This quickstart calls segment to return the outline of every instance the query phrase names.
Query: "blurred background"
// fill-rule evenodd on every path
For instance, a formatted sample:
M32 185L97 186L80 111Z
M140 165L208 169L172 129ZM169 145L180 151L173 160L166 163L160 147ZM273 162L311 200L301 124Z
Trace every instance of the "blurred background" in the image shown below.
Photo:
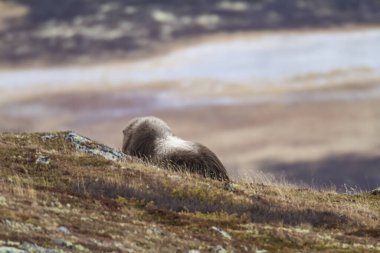
M380 0L253 0L249 1L215 0L113 0L109 1L93 0L0 0L0 131L41 131L72 130L117 148L121 147L122 131L130 119L137 116L154 115L165 120L180 137L200 142L211 148L225 164L231 176L238 180L258 181L270 178L322 189L333 189L346 192L371 189L380 186Z

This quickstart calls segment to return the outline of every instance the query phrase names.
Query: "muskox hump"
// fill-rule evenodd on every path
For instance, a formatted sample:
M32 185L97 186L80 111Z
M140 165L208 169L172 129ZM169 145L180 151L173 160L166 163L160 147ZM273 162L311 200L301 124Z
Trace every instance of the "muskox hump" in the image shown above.
M219 180L225 181L229 180L226 169L216 155L210 150L206 147L200 144L196 144L198 149L198 153L194 153L185 151L174 152L166 157L167 161L172 167L199 174L203 176Z
M123 132L124 136L122 150L125 154L138 157L146 161L152 162L157 165L178 170L183 170L202 175L202 176L220 180L229 180L226 170L221 162L213 152L203 145L189 141L184 140L174 135L168 125L163 121L155 117L141 117L131 120Z

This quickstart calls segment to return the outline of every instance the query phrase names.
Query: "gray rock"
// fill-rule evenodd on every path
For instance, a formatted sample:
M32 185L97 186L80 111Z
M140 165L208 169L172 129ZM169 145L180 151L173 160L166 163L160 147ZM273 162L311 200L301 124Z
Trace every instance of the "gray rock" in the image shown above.
M223 230L214 226L211 228L211 229L219 233L225 238L230 240L232 239L231 235L230 235L226 232Z
M50 163L50 158L45 156L39 155L41 156L38 156L35 162L36 164L47 165Z
M93 155L99 155L103 157L108 160L114 161L119 160L123 160L127 158L128 158L128 156L121 152L106 146L102 144L97 143L86 137L80 135L73 132L69 132L65 137L65 140L74 144L75 148L79 151L87 153Z
M58 137L58 136L54 134L50 134L46 133L48 134L43 134L41 137L42 140L44 141L57 139Z
M60 232L64 234L70 234L70 232L66 227L62 226L60 226L59 228L58 226L58 230L57 228L58 232Z
M54 238L53 243L59 246L70 248L73 248L74 244L73 246L73 243L70 242L63 239L55 239Z

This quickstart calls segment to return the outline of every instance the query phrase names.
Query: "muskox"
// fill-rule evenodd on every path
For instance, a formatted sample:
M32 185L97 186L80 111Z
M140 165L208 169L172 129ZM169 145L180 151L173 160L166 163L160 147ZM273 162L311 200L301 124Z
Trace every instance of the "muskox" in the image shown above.
M216 155L208 148L201 144L190 141L184 140L174 135L170 128L165 122L158 118L150 116L151 117L139 117L131 120L123 132L124 136L122 150L125 154L137 157L161 167L170 168L177 170L183 170L199 174L203 176L224 181L229 181L226 169Z

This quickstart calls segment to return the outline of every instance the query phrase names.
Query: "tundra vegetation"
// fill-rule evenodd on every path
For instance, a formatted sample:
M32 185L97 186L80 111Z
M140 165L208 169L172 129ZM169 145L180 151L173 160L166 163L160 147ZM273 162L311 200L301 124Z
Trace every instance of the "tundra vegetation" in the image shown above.
M316 191L284 184L257 184L253 179L251 183L226 183L183 172L162 169L132 158L72 132L0 134L0 252L204 252L292 252L296 251L309 252L380 252L380 195L367 193L341 194L330 191Z

